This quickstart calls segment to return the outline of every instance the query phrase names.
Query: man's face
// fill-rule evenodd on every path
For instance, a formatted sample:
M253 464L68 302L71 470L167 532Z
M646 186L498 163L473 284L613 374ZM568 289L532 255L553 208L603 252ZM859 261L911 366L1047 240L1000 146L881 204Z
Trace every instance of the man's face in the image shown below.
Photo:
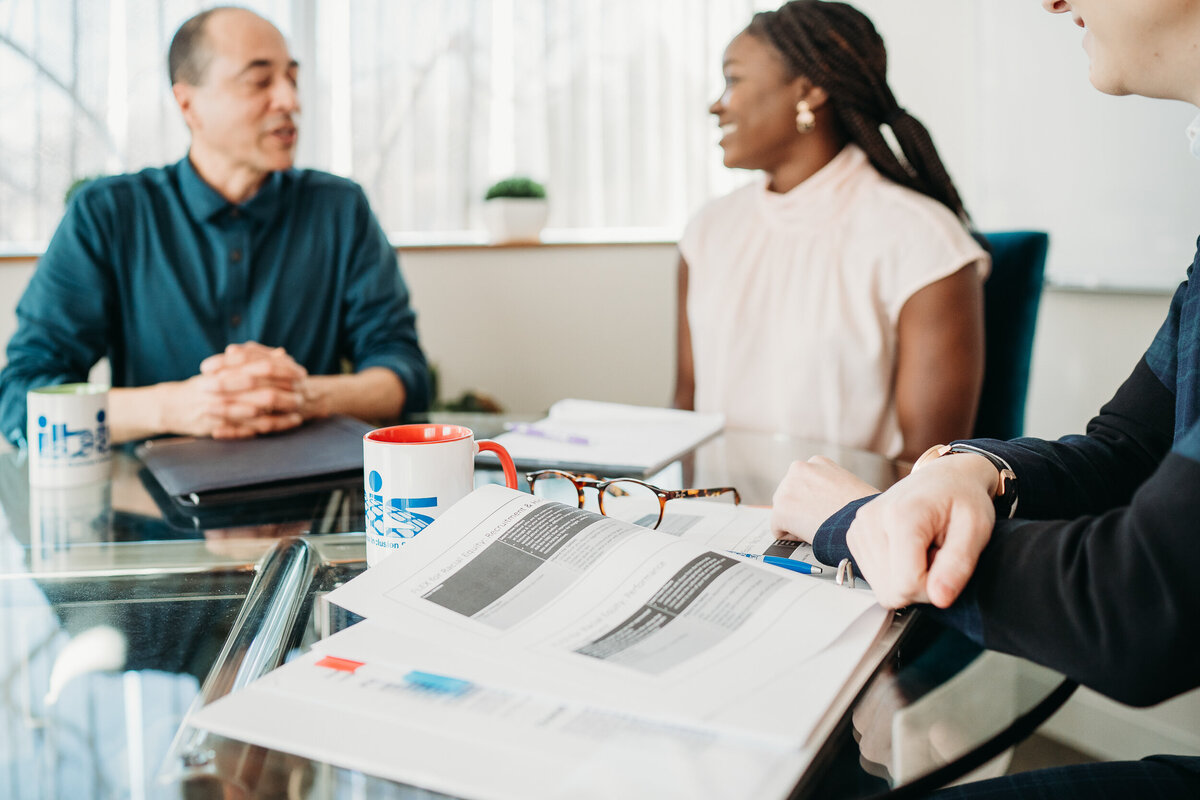
M293 116L299 112L297 89L298 64L293 60L283 37L269 22L249 12L238 10L216 12L207 22L204 43L211 57L199 85L176 84L174 91L193 138L193 146L221 159L223 168L265 173L289 168L293 163L298 131Z
M1137 94L1153 97L1180 98L1191 75L1178 56L1192 52L1200 11L1200 4L1194 0L1042 0L1043 7L1053 13L1070 13L1076 25L1084 29L1083 46L1089 57L1089 76L1093 85L1102 92L1116 95Z

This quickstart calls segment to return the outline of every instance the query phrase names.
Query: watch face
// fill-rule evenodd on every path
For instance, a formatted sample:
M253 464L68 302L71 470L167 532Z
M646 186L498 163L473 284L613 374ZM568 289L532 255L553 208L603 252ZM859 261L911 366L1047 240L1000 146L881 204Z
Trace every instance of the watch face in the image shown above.
M1017 480L1014 471L1007 466L999 469L999 481L994 501L997 518L1010 518L1015 514L1017 499Z

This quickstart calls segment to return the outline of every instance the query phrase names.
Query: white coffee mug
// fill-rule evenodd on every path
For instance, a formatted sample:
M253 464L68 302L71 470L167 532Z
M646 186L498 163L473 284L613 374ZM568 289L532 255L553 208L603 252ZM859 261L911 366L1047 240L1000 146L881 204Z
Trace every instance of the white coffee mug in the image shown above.
M387 556L398 551L406 541L417 535L444 511L474 489L474 457L480 450L491 450L499 457L508 488L517 489L517 476L511 457L502 446L489 440L475 441L473 431L463 426L438 424L409 424L376 429L364 435L364 470L367 565L372 567Z
M111 459L107 418L108 387L84 383L74 383L32 389L27 395L27 438L30 485L43 487L74 486L109 479Z

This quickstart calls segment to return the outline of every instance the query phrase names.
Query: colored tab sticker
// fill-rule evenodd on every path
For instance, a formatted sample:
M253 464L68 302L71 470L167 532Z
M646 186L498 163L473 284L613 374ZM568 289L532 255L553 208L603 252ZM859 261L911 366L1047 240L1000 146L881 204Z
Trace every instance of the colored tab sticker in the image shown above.
M330 656L326 656L316 662L316 666L323 667L339 671L343 671L353 673L360 667L364 666L364 662L359 662L352 660Z

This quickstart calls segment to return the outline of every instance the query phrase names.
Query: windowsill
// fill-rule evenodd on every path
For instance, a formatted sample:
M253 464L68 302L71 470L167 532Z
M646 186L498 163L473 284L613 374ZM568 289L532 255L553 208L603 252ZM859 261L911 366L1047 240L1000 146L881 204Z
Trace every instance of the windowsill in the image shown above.
M651 245L675 245L678 240L677 232L663 228L631 228L545 229L539 242L495 244L489 242L486 234L480 231L406 232L389 234L389 242L399 251L423 250L502 249L537 247L573 247ZM0 263L7 261L26 261L39 258L45 250L46 242L0 242Z
M1107 285L1095 283L1061 282L1048 279L1044 285L1044 290L1067 294L1110 295L1143 296L1172 296L1177 287L1163 287L1128 285Z
M543 231L540 241L504 244L491 244L486 234L480 231L412 232L394 233L389 235L389 241L397 250L436 249L516 248L527 247L562 247L612 245L675 245L678 241L678 233L665 228L589 228L585 229L549 228Z
M26 260L40 257L45 248L46 242L0 242L0 261L17 260Z

